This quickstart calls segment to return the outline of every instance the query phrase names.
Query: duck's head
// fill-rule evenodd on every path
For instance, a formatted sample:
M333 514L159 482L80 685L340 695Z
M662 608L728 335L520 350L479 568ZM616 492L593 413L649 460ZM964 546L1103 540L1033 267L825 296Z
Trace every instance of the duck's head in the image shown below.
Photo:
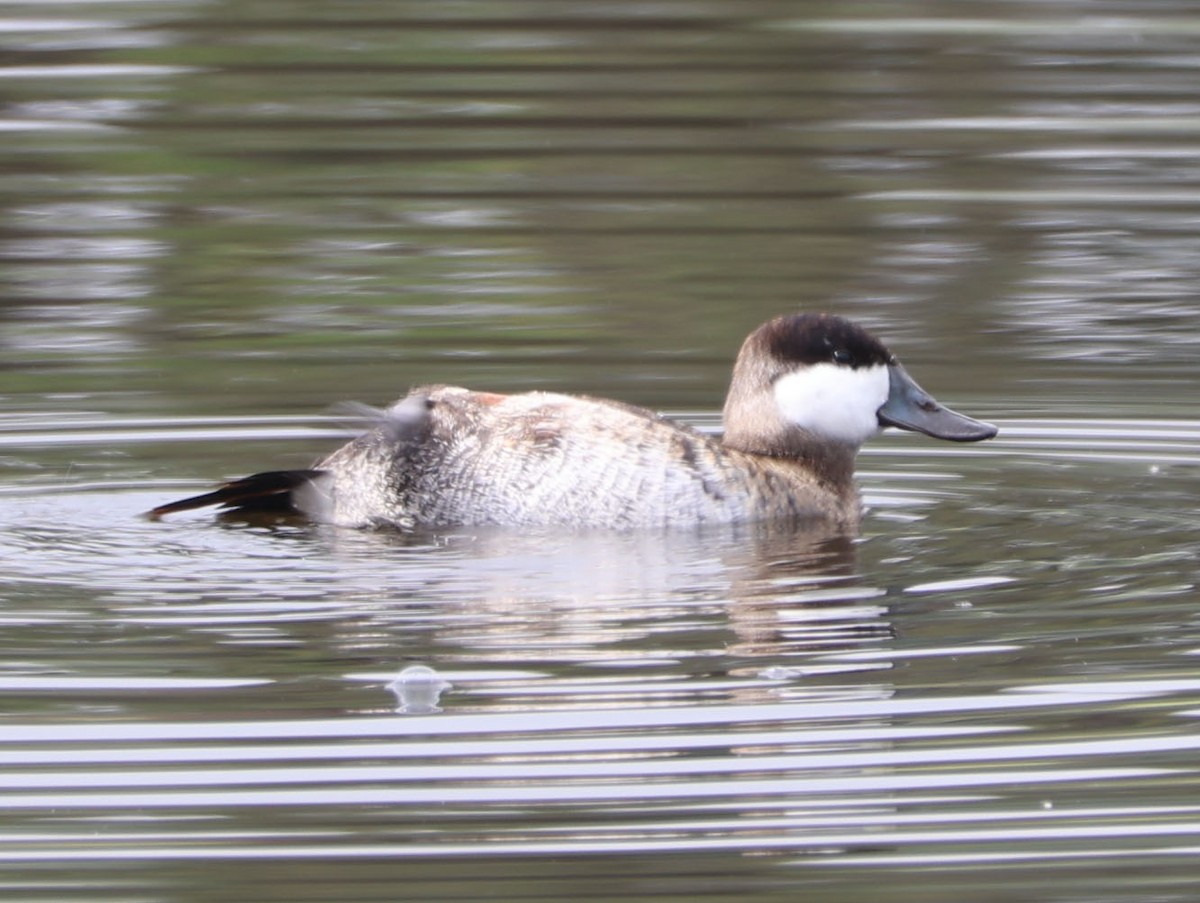
M724 410L725 445L758 454L799 455L817 445L855 449L883 427L892 426L952 441L978 441L996 436L997 427L947 409L919 387L883 343L852 322L829 314L802 314L775 318L754 331L745 341L738 356Z

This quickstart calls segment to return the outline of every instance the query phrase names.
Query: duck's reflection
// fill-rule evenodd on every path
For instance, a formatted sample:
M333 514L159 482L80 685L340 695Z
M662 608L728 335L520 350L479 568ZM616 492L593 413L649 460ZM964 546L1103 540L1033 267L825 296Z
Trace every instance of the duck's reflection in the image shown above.
M573 681L580 694L573 698L556 686L560 704L594 704L611 681L629 685L638 674L649 700L700 693L747 701L776 699L781 684L854 668L816 661L831 652L886 646L892 635L882 591L863 582L856 565L857 539L842 533L756 525L680 531L562 533L493 529L398 537L338 530L330 533L341 558L344 595L372 605L371 621L345 624L344 642L359 646L393 634L398 655L446 670L533 668ZM391 555L396 579L380 585L380 557ZM414 623L420 622L421 647L414 649Z

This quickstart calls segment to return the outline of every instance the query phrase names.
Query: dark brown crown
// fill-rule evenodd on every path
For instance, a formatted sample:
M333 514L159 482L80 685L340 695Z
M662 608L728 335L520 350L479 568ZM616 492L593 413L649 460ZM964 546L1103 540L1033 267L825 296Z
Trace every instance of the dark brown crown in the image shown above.
M833 363L855 369L892 363L894 358L884 345L860 327L836 315L806 313L776 318L760 327L757 334L768 354L775 360L807 364Z

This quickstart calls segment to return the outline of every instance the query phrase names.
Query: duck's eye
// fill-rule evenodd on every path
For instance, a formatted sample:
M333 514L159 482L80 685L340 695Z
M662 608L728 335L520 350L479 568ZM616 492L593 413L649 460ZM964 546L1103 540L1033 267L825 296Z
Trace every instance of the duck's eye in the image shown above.
M838 348L833 350L832 355L833 361L840 365L846 365L852 363L852 357L849 351L843 348Z

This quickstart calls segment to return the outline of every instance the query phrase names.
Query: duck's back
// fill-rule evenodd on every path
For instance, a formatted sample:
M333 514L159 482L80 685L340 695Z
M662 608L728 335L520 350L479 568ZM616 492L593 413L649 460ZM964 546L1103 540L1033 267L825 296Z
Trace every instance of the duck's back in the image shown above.
M418 389L394 408L395 417L335 452L317 466L331 475L326 517L343 524L389 523L407 525L563 525L575 527L634 527L738 521L781 517L843 519L847 501L821 487L794 462L766 461L725 448L717 442L644 409L603 400L544 393L497 395L438 385Z

